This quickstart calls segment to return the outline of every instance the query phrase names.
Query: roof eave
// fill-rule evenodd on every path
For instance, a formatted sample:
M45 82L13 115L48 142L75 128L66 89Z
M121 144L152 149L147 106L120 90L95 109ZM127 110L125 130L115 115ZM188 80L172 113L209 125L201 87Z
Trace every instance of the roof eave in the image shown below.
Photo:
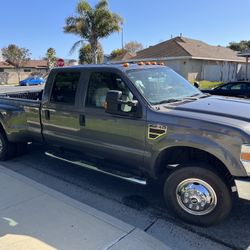
M153 58L133 59L133 58L123 61L111 61L110 64L115 64L129 62L153 61L162 61L179 60L185 60L189 59L202 60L219 61L224 61L237 62L246 63L242 60L238 59L232 59L214 58L203 57L187 56L181 56L177 57L165 57Z
M244 63L244 60L236 59L229 59L229 58L227 59L223 58L225 59L221 58L214 58L202 57L198 57L192 56L191 59L201 60L205 60L220 61L225 61L236 62L240 62Z
M152 61L150 62L155 61L164 61L169 60L184 59L190 59L193 57L189 56L183 56L179 57L163 57L153 58L133 59L133 58L123 61L110 61L110 64L115 64L120 63L131 62Z

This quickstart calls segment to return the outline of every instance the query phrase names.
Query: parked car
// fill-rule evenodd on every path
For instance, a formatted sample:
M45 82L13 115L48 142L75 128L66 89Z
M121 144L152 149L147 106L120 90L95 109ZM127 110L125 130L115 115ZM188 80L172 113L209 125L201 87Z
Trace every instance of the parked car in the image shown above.
M144 185L152 178L162 185L164 197L168 206L182 219L195 224L207 226L219 222L228 215L233 204L237 202L234 194L243 199L250 200L250 116L249 101L243 100L234 101L228 98L207 95L202 93L174 71L165 66L132 64L116 65L90 65L52 69L42 92L17 98L17 94L0 97L0 160L7 160L22 152L28 142L42 142L51 149L46 152L48 156L129 181Z
M244 81L235 81L237 82L233 82L225 83L219 86L212 89L201 90L203 91L201 92L208 93L214 95L230 96L234 97L245 98L250 98L250 82Z
M20 81L19 84L20 86L24 86L39 85L45 83L45 79L41 77L37 76L33 76L29 77L25 79Z

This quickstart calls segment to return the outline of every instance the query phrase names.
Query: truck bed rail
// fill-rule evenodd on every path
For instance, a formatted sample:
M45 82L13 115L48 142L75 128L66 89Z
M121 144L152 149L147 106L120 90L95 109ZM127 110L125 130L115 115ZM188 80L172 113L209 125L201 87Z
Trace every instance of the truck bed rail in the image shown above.
M41 100L42 94L43 91L41 90L42 91L30 92L26 92L10 93L2 93L1 92L0 97L7 98L15 98L22 99L37 100Z

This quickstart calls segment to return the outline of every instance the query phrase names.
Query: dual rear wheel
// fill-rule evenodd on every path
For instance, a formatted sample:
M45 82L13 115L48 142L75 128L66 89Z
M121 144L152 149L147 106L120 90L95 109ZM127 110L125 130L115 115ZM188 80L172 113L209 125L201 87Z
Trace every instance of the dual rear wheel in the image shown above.
M178 215L182 219L190 223L204 226L208 226L219 222L225 218L230 212L232 205L232 196L230 190L225 181L219 174L211 170L211 166L204 164L198 165L193 164L189 165L186 165L175 171L167 177L164 187L164 197L168 207Z
M13 158L15 156L19 156L25 153L27 149L27 143L15 143L9 142L7 138L4 134L0 132L0 160L3 161Z

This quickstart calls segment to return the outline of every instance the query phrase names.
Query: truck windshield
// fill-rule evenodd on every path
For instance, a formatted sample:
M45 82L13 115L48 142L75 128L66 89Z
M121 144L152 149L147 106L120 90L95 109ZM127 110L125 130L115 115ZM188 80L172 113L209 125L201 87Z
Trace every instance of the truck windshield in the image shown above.
M154 68L129 70L128 69L127 74L129 78L134 84L144 97L153 105L180 101L188 97L191 97L201 95L202 93L185 79L169 68L165 67L158 67Z

